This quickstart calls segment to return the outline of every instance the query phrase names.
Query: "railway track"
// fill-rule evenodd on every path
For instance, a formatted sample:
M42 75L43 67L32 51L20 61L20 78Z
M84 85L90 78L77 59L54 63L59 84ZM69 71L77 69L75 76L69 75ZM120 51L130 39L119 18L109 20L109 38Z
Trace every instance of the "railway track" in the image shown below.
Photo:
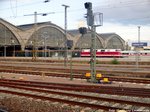
M13 68L9 66L8 67L4 68L6 67L1 67L0 72L11 73L26 74L34 75L38 75L42 76L42 75L46 76L59 77L64 77L69 78L70 76L70 72L69 74L70 70L68 69L58 69L54 68L56 69L52 68L35 68L35 67L27 69L26 67L13 67ZM131 77L115 76L110 76L105 74L104 77L108 77L110 81L124 82L137 83L150 84L150 78L143 78ZM78 70L73 70L73 78L83 79L87 79L86 78L84 75L86 73L91 71L85 71L81 70L81 73L79 69L78 72L79 73L74 73ZM52 72L47 72L49 71L54 71Z
M30 65L34 65L32 66L37 65L41 65L52 66L50 65L57 66L64 66L64 63L62 62L56 62L58 61L54 62L48 62L50 63L42 62L35 62L29 61L31 62L25 61L21 62L13 61L0 61L0 65L6 65L4 64L9 65L13 65L11 64L17 65L22 64L20 65L24 64L22 65L28 65L26 64ZM128 69L132 68L132 69L136 68L136 65L131 64L133 65L122 65L118 64L120 65L110 64L98 64L95 66L99 67L106 68L104 67L109 68L107 67L112 68L130 68ZM79 66L85 67L89 67L90 65L85 63L83 64L78 63L74 62L73 61L72 66L76 67ZM150 69L150 66L148 65L139 65L139 69L148 69L146 70Z
M70 105L77 105L85 107L89 107L95 109L100 109L108 111L108 110L113 109L111 110L121 109L125 109L125 108L118 106L114 107L116 106L101 105L102 103L99 104L98 102L104 101L102 102L107 102L111 103L111 102L115 103L119 103L121 105L125 104L134 106L145 107L145 109L149 109L150 105L150 103L138 102L118 99L99 97L89 95L85 95L83 94L70 92L71 91L81 92L79 91L85 92L96 93L100 93L99 89L103 91L104 89L106 90L104 93L107 91L109 92L111 91L117 95L117 93L113 91L117 89L116 88L104 87L106 88L95 86L85 85L81 85L63 84L50 83L36 82L26 81L8 80L0 80L0 83L1 87L5 87L6 88L4 89L0 89L0 92L10 94L22 96L31 97L37 99L54 101L55 102L59 102L66 103ZM45 93L64 96L71 97L82 98L79 100L84 99L93 100L95 101L96 99L96 103L88 103L76 101L76 100L74 101L66 99L55 98L51 98L44 95L43 93ZM149 94L150 92L150 90L141 90L144 91L143 94L144 95ZM140 94L138 89L132 89L134 92L134 93L138 92L138 94ZM126 88L122 88L126 91L121 91L122 93L124 92L124 94L128 92L130 92L124 89ZM54 89L63 90L64 91L56 91L50 89ZM29 91L31 92L27 92L21 93L22 90ZM120 96L119 88L118 91L118 92ZM64 92L65 89L67 92ZM148 97L146 96L141 96L144 97ZM132 93L131 89L130 91L131 93ZM12 88L13 89L10 89L8 88ZM7 86L8 89L7 89L6 89ZM14 89L13 90L13 91L10 90ZM38 94L36 93L39 92ZM41 93L42 95L39 94ZM94 101L89 101L92 102ZM16 90L17 88L17 92ZM19 92L18 90L19 88ZM136 96L138 96L137 94ZM46 89L43 89L44 88Z
M14 58L10 57L2 57L1 56L0 61L5 62L9 62L7 61L12 62L33 62L48 63L64 63L64 59L62 58L49 58L51 57L47 58L39 58L39 56L36 60L32 60L32 57L12 57ZM136 63L136 59L132 58L132 59L125 58L127 59L120 58L122 59L118 59L121 64L131 65L135 65ZM88 64L88 63L90 59L91 58L73 58L72 61L74 63L80 64L81 63ZM109 64L114 58L97 58L99 62L100 60L101 65L102 63L105 64ZM148 60L140 60L139 64L142 65L150 65Z
M98 73L99 72L100 72L107 75L107 74L111 75L112 74L112 75L119 74L126 75L124 74L129 75L130 75L142 77L150 77L150 74L149 69L144 69L146 68L140 69L139 67L139 70L138 70L134 68L130 68L125 66L124 68L120 67L121 68L114 66L115 67L111 66L107 65L109 66L104 65L106 66L102 67L98 67L96 68ZM69 65L68 67L62 67L62 63L61 65L49 64L33 63L35 64L31 63L23 63L21 62L19 63L0 64L0 67L3 68L18 68L30 69L34 70L32 69L38 70L36 69L43 70L48 70L55 69L59 68L62 72L65 69L70 69ZM76 73L83 72L81 73L85 72L84 73L88 71L90 71L90 70L89 66L85 66L85 67L81 65L77 66L79 65L75 66L73 66L73 70L79 70L79 72L77 71L73 71ZM110 73L111 71L111 74Z
M137 88L121 87L105 86L93 85L89 85L73 84L56 83L49 83L30 81L23 81L15 80L1 79L0 82L0 84L9 83L17 85L22 86L26 85L32 87L38 87L50 89L57 89L66 90L79 91L90 92L106 94L110 94L119 95L130 96L145 97L150 98L150 89L142 88Z
M137 77L146 78L150 78L150 75L149 66L141 65L138 70L132 65L106 65L102 64L104 65L97 65L97 73L101 73L106 76L120 76L120 75L124 77ZM61 68L63 67L62 63L49 63L33 62L11 62L3 61L5 62L0 62L0 67L6 69L4 68L17 69L21 69L26 70L26 69L30 70L41 71L52 71L65 72L70 72L70 67ZM74 64L72 68L72 72L75 74L84 74L91 71L88 64Z
M50 66L57 67L61 67L61 68L65 65L62 63L50 63L34 62L11 62L7 61L9 62L0 62L0 66L18 66L22 67L20 66L33 67L38 67L43 66L47 67ZM120 70L124 71L128 70L128 71L130 70L131 71L136 69L137 72L137 67L134 65L121 65L105 64L97 64L96 67L97 65L97 69L102 69L107 70L108 68L112 70ZM82 69L80 68L85 69L89 69L90 65L91 64L78 64L74 63L72 64L73 68L78 69ZM138 69L144 71L148 71L150 67L149 65L139 65Z

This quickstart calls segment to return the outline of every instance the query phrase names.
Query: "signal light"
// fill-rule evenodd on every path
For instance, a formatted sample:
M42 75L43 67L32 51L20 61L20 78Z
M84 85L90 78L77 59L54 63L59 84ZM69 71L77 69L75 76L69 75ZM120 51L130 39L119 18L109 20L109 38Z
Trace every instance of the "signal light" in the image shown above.
M43 13L42 16L47 16L47 14L45 13Z
M91 8L92 10L92 3L90 2L86 2L84 5L86 9L90 10Z
M86 15L87 21L87 25L89 26L93 26L94 22L94 18L92 8L92 3L91 2L87 2L84 4L86 9L87 9L87 15L86 13L87 17Z
M81 27L80 26L79 31L82 35L87 33L87 28L85 27Z
M43 1L46 3L50 1L48 0Z

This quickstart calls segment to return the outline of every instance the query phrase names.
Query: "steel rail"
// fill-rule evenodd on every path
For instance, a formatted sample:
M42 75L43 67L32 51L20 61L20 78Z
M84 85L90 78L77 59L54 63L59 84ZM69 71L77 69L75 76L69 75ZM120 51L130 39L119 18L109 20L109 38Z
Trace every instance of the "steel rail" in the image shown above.
M14 88L19 89L29 90L32 91L41 92L53 94L63 95L67 96L71 96L80 98L89 99L101 101L113 102L117 103L126 104L139 106L150 107L150 104L146 103L132 101L122 100L109 98L99 97L91 96L87 95L83 95L71 93L62 92L58 91L46 90L40 89L42 88L38 89L40 88L35 88L23 86L19 86L6 84L1 84L1 86Z
M51 85L53 84L49 85L36 84L32 83L32 84L28 81L30 83L16 82L18 83L14 82L11 82L12 84L24 86L38 87L50 89L56 89L76 91L91 92L97 93L110 94L121 95L128 96L132 96L143 97L150 98L150 89L133 88L117 87L111 87L113 86L109 87L110 86L106 87L103 86L95 88L93 85L93 89L91 85L91 87L88 87L88 85L84 86L82 84L82 87L75 85L76 86L71 85L73 86L64 86L62 83L62 85L60 84L56 85L58 84ZM7 81L4 81L0 80L0 84L7 83Z
M96 109L100 109L108 111L111 109L114 110L122 109L123 108L119 108L113 107L105 106L94 104L87 103L74 101L67 100L58 98L53 98L44 96L36 95L31 94L27 93L16 92L8 90L0 90L1 93L5 93L14 95L23 96L24 96L36 99L46 100L55 102L59 102L66 103L70 105L77 105L83 107L88 107Z
M33 62L33 60L29 58L28 60L25 56L25 58L17 58L17 57L14 59L10 58L12 57L8 58L8 57L4 59L3 56L0 60L0 61L7 62ZM49 58L51 59L45 59L47 60L43 59L45 60L41 59L36 59L38 60L34 61L34 63L38 63L36 62L41 63L41 62L44 63L42 62L47 63L63 63L63 60L53 59ZM85 63L86 64L90 61L79 58L75 58L75 60L73 60L73 62L81 64L80 63L81 61ZM128 65L130 64L131 66L131 63L134 67L133 63L134 64L136 63L132 61L131 62L127 61L123 60L125 61L121 60L123 61L119 61L127 64L125 65ZM103 64L103 62L107 64L108 63L109 65L110 60L105 60L107 61L102 61ZM145 62L147 61L143 62L145 61L141 62L142 63L149 65L149 62Z
M45 73L43 74L47 76L62 77L70 77L69 74L63 73L53 73L45 71L39 71L35 70L37 71L29 70L19 70L9 69L3 70L5 69L0 69L0 72L15 73L29 74L36 75L42 75L40 74ZM104 75L104 77L108 77L110 80L111 81L117 81L126 82L139 83L150 84L150 79L148 78L142 78L128 77L111 76ZM87 78L83 75L75 74L72 76L75 78L85 79Z
M89 84L84 85L86 84L70 84L66 83L68 84L62 83L48 82L35 81L21 80L6 79L0 79L1 82L5 81L6 82L12 82L16 83L16 82L28 84L35 84L48 85L52 85L63 86L72 87L76 88L74 87L84 88L99 89L104 89L102 88L107 89L112 89L113 88L119 90L121 89L121 91L127 90L132 91L136 91L140 92L142 89L142 92L146 91L144 92L150 92L150 89L146 88L136 88L126 87L122 87L118 86L120 87L114 86L105 86L107 85L103 86L94 84L93 85Z
M57 61L54 63L55 62L51 63L45 63L45 59L42 63L42 61L40 62L25 61L22 61L21 64L32 65L37 65L37 63L41 65L52 65L52 64L56 66L61 66L64 64L61 62L57 62ZM97 67L105 67L109 68L107 67L116 68L135 68L135 65L131 64L133 65L129 64L131 65L125 65L121 64L123 65L118 64L120 65L110 64L97 64ZM13 62L14 65L18 64L19 66L20 62L18 61L19 62L15 61L0 61L0 66L5 64L9 65L7 64L12 64ZM71 60L74 62L73 65L74 66L87 66L88 68L89 64L88 63L80 64L81 63L76 63L76 61ZM149 65L139 65L139 68L145 68L149 69L150 67Z
M140 71L141 72L137 71L132 71L124 70L126 71L118 70L104 70L100 69L96 71L107 75L110 74L108 75L113 74L122 74L120 73L125 74L131 74L135 76L139 75L140 77L144 77L149 75L150 73L150 72ZM49 68L31 67L32 66L28 67L16 66L1 66L1 68L3 68L7 67L13 70L14 69L23 69L34 70L38 71L37 70L41 71L42 70L47 70L45 71L49 70L65 72L70 72L70 69L68 68L53 68L55 67ZM91 71L88 69L80 69L74 68L73 71L74 73L78 73L82 74L81 73L83 74L89 72Z

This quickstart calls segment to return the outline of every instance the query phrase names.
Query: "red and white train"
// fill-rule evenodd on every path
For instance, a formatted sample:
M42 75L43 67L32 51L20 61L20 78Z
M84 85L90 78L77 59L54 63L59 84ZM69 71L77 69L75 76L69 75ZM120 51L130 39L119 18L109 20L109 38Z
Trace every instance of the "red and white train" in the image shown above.
M96 49L96 56L99 57L120 57L121 55L121 50L119 49ZM91 56L90 52L90 49L83 49L80 54L81 57L90 57Z
M143 56L150 56L150 50L136 51L121 51L121 49L96 49L96 57L112 57L119 58L119 57L121 58L125 57L138 55ZM78 51L78 56L75 57L90 57L91 56L90 49L82 49L79 53Z

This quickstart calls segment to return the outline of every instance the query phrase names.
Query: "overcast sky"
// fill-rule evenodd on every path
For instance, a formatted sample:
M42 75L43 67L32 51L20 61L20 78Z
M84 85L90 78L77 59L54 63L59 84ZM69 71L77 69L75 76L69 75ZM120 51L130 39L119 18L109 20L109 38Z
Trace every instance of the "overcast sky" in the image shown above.
M44 4L44 0L0 0L0 17L15 25L34 23L34 16L23 16L29 14L33 14L36 10L38 14L39 13L48 13L52 12L55 14L50 14L47 16L42 16L38 15L38 22L41 22L50 21L58 25L63 28L64 28L64 7L61 5L64 4L71 6L67 9L68 11L68 29L76 29L79 27L79 23L84 22L86 26L86 19L84 18L84 14L86 14L86 10L84 7L84 3L87 2L92 2L94 12L99 12L103 13L103 26L96 28L98 33L111 33L113 32L119 35L126 41L136 41L138 38L138 27L136 26L141 26L140 33L141 41L150 41L150 0L87 0L48 0L51 2L45 3Z

